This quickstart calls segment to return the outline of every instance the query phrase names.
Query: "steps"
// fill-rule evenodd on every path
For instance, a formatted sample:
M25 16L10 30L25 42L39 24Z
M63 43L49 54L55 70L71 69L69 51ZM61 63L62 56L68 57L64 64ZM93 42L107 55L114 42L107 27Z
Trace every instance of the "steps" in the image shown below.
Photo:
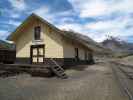
M59 77L63 79L69 78L68 77L65 73L64 69L58 64L57 63L56 61L51 58L49 62L48 63L52 71L53 73L54 71L54 75L55 74Z

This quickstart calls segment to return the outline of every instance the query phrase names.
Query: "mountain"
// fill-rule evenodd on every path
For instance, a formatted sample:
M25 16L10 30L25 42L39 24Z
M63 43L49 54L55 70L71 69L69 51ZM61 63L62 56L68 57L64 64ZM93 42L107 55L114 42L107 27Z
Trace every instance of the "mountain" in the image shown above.
M120 55L125 54L123 55L128 54L133 54L133 43L129 43L120 39L113 37L111 37L105 40L101 43L103 47L104 46L106 48L110 49L111 50L116 54L122 54Z
M4 40L0 40L0 49L15 49L15 45L9 41Z

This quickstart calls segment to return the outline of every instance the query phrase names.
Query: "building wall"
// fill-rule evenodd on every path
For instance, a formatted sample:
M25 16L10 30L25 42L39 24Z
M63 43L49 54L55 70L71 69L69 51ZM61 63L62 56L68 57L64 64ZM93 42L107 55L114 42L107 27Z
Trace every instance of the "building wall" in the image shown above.
M29 57L30 57L30 46L32 43L32 32L31 28L28 29L27 27L27 30L23 31L25 32L20 33L19 37L15 40L16 46L16 57L24 57L22 58L26 57L24 58Z
M79 48L79 56L80 60L85 60L85 49L80 47Z
M45 31L44 34L45 49L45 57L48 58L63 58L63 48L62 41L62 37L59 33L58 35L58 32L55 32L57 31L50 28L46 25L43 26L48 28L45 28L47 29L43 31Z
M64 58L75 58L75 48L78 48L79 56L80 61L81 60L85 60L85 53L86 51L90 53L92 52L90 51L86 48L80 44L65 38L63 40L63 50Z
M48 26L37 20L33 20L35 21L32 21L32 23L30 23L25 26L24 30L21 30L21 32L19 36L14 37L13 41L16 43L16 56L19 57L24 57L22 58L30 57L30 46L33 44L35 44L34 39L34 27L38 25L42 26L41 27L41 42L39 43L44 44L45 44L45 57L48 58L63 58L63 52L62 41L61 43L62 36L59 34L54 30L48 27Z
M65 38L63 40L63 52L64 56L63 54L64 58L75 58L75 51L74 47L73 42Z

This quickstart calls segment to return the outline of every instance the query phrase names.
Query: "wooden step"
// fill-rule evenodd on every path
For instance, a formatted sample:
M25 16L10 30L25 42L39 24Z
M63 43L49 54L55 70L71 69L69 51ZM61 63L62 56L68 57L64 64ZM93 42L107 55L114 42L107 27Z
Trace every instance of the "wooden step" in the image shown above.
M64 69L55 61L56 60L50 59L49 65L51 69L53 72L54 73L56 73L54 74L63 79L65 79L69 77L66 75Z

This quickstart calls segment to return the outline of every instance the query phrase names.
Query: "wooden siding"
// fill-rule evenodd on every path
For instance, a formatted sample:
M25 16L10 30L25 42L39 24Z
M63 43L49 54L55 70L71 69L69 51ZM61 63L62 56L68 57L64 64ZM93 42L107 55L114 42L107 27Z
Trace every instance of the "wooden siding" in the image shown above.
M89 52L90 53L92 52L80 44L68 39L64 37L63 40L63 50L64 58L75 58L75 48L78 48L79 56L80 61L81 60L85 60L85 51Z
M44 32L44 36L45 48L45 57L48 58L63 58L63 48L62 41L62 37L59 33L54 30L50 28L46 25L43 26L48 28L45 28L48 30L44 30L47 32Z

